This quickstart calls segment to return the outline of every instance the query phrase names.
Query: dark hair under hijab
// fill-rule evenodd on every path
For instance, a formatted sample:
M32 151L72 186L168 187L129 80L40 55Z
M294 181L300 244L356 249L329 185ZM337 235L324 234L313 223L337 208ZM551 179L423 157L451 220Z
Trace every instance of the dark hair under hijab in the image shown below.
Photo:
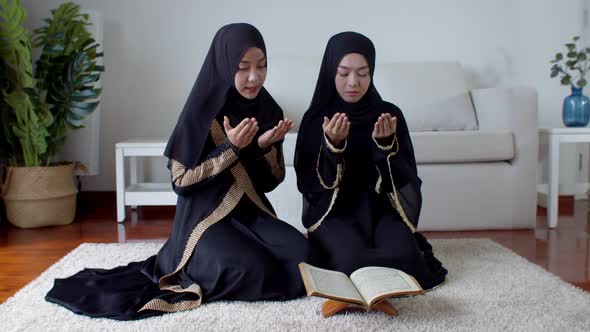
M304 196L303 223L308 227L328 211L332 195L322 195L327 191L319 182L316 171L318 152L323 140L323 116L330 118L337 112L346 113L351 123L345 154L352 158L347 158L345 166L349 181L362 181L375 183L377 175L362 173L351 178L351 174L366 169L375 169L371 165L372 130L380 114L388 113L397 118L396 135L398 139L400 150L396 158L405 160L405 163L396 163L397 173L396 184L400 198L412 223L417 225L421 204L420 186L422 181L418 178L416 163L407 125L401 111L397 106L382 100L373 82L373 76L375 69L375 48L370 39L363 35L355 32L342 32L331 37L327 44L312 101L302 120L298 136L294 163L297 176L298 189ZM335 87L335 79L338 67L343 57L351 53L358 53L364 56L369 66L371 82L366 94L357 103L348 103L341 98Z
M274 126L282 119L282 110L263 87L256 98L249 100L241 96L235 88L234 81L241 59L249 48L260 48L266 57L266 49L262 34L253 26L246 23L235 23L226 25L219 29L214 38L199 74L180 115L175 128L167 144L164 154L168 158L178 161L186 167L191 168L197 165L203 157L203 151L212 121L220 112L229 117L234 127L240 119L248 117L256 117L259 127L258 136Z

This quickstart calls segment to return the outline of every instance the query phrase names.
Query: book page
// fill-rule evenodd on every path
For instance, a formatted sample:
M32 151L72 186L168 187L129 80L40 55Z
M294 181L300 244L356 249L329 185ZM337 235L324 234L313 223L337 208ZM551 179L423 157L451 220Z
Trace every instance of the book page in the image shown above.
M423 294L422 289L415 279L402 271L396 269L383 267L364 267L353 272L350 277L356 287L367 303L372 305L375 300L385 295L394 296L397 294L401 295L406 294Z
M351 300L365 304L363 298L359 293L350 279L343 272L334 271L323 269L304 263L300 263L299 265L308 295L317 295L338 300Z

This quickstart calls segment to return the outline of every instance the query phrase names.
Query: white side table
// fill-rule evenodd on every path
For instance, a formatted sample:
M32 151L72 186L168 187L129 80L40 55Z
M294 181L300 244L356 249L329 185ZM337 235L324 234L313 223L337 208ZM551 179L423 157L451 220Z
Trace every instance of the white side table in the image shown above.
M137 157L162 156L167 142L160 140L131 140L117 143L115 147L116 153L116 185L117 207L117 221L122 222L125 218L125 206L155 205L176 205L177 195L174 193L170 183L138 182L138 171L140 166L137 162ZM125 174L125 157L130 158L130 181L126 187Z
M539 138L547 141L548 145L548 182L547 205L547 221L549 229L557 226L558 222L558 207L559 183L560 143L590 143L590 128L584 127L580 128L539 128Z

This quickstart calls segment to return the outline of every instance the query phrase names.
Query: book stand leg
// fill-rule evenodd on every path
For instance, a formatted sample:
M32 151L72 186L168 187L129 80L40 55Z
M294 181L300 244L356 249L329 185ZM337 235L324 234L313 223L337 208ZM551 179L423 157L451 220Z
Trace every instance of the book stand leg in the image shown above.
M357 306L355 306L348 303L334 300L327 300L322 306L322 313L325 318L329 317L337 313L350 308L360 308ZM371 310L379 311L384 313L390 316L397 316L398 312L392 304L388 301L383 300L374 305Z

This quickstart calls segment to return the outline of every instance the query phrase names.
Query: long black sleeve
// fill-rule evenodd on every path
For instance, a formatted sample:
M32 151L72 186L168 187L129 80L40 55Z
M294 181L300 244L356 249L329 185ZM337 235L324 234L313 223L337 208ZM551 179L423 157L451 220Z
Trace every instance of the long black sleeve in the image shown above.
M170 165L173 189L179 195L184 196L192 194L202 188L215 182L218 176L227 170L238 161L238 153L228 140L215 148L211 138L209 137L207 142L207 146L211 151L204 160L193 168L188 168L177 161L173 160L169 161Z
M282 140L265 149L258 148L249 151L252 153L244 155L240 152L240 158L246 167L252 181L257 189L265 192L269 192L275 189L285 178L285 169L284 158L282 150Z
M422 204L421 187L421 180L418 176L416 163L412 144L408 129L404 119L400 117L398 120L399 127L395 135L388 140L374 140L373 157L376 167L379 173L379 177L375 188L378 193L383 193L387 194L391 201L393 206L399 213L410 228L414 230L417 226Z
M343 154L346 148L346 140L343 147L339 148L335 147L327 138L324 133L318 155L316 167L317 179L321 185L326 190L331 190L337 188L340 184L344 171L344 159Z

